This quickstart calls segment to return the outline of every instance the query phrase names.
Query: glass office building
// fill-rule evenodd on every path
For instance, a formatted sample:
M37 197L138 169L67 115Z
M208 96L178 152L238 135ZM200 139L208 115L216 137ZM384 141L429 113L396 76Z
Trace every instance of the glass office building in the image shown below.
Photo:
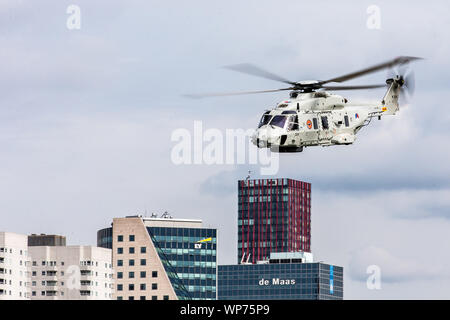
M168 261L180 280L189 293L192 299L216 299L217 245L217 230L205 228L165 227L146 227L156 247L160 249L159 254L164 256L164 260Z
M293 263L280 260L274 263L258 264L223 265L218 267L218 300L224 300L330 300L343 300L343 268L323 263Z
M112 227L97 231L97 246L113 249L113 262L117 271L124 275L134 271L136 275L146 270L147 274L157 273L155 267L150 268L149 263L143 266L138 265L139 260L131 265L126 265L128 260L139 254L139 259L155 259L148 256L154 252L155 256L161 263L174 291L177 299L187 299L200 300L217 298L217 229L211 228L203 228L201 220L196 220L165 218L148 218L140 216L132 216L123 218L115 218ZM125 292L125 288L134 280L127 279L126 283L121 277L117 282L121 285L115 296L125 298L132 296L133 292L129 291ZM154 292L150 290L149 297L154 298L172 299L167 290L163 293ZM156 288L168 288L162 281ZM141 282L138 278L133 288L140 286ZM126 246L136 247L131 254ZM144 249L145 245L145 251L141 252L135 251ZM152 246L146 245L146 242L152 244ZM149 280L151 285L156 284ZM154 251L149 248L154 246Z
M113 240L112 237L112 227L108 228L105 228L98 231L97 232L97 246L100 247L111 249L112 249Z
M244 262L253 263L264 260L268 260L271 252L295 252L300 251L311 252L311 184L291 179L257 179L255 180L238 180L238 263Z

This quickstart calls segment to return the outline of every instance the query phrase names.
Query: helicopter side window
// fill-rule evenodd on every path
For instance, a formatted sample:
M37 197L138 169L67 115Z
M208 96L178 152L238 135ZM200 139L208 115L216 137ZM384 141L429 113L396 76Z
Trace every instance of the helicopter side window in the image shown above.
M317 118L313 118L313 126L314 130L317 130L318 128L318 122Z
M264 125L267 125L270 121L272 117L272 116L268 114L264 114L261 119L259 124L258 127L259 128Z
M349 119L347 115L345 115L344 118L344 122L346 127L349 127Z
M321 118L322 126L323 129L329 129L328 118L326 116L322 116Z
M293 130L299 130L299 122L297 114L294 118L294 123L292 131Z
M287 126L288 131L294 130L298 130L299 129L298 122L298 116L290 116L289 119L288 128Z
M277 115L275 116L274 116L270 123L271 125L276 126L282 128L284 128L284 126L286 122L286 117L281 115Z

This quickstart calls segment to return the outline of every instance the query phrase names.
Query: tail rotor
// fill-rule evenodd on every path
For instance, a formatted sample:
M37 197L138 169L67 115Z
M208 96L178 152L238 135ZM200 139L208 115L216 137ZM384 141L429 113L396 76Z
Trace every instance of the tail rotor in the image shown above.
M388 77L387 84L394 81L399 85L400 89L400 98L404 103L408 103L412 98L414 94L415 88L415 78L414 71L409 66L409 64L402 64L397 68L393 68L389 69L388 73Z

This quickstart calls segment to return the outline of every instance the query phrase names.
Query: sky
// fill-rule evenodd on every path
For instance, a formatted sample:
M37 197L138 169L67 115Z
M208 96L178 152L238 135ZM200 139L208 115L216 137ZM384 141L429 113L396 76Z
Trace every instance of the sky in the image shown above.
M312 249L315 260L344 266L344 299L448 299L450 282L450 170L449 165L450 115L448 107L450 79L449 40L450 5L444 1L436 1L429 6L420 1L244 1L88 1L82 0L42 1L0 0L0 230L21 233L53 233L66 235L70 244L96 245L96 230L109 226L113 217L168 212L176 218L202 219L205 226L219 229L219 264L235 264L237 254L237 180L245 178L251 169L253 178L292 178L310 182L312 186ZM255 127L263 111L286 99L286 93L265 94L192 100L182 95L188 93L276 89L283 84L226 70L223 66L241 63L253 63L294 81L331 78L393 58L401 54L425 58L411 66L417 79L415 94L396 116L376 120L361 130L354 145L308 148L301 153L280 155L280 171L272 176L261 176L256 164L174 164L171 158L173 132L181 128L193 131L195 121L201 121L204 129L246 129ZM385 89L343 93L350 100L381 100ZM388 72L381 72L351 81L347 84L383 83ZM369 289L367 267L379 267L381 284L379 289ZM67 28L70 4L80 8L80 29ZM378 28L373 28L373 4L379 11Z

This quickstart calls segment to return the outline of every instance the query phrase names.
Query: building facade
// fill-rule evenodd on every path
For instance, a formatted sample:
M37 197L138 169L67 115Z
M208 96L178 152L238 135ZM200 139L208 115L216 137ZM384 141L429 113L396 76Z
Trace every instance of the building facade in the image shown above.
M30 299L30 290L29 286L30 276L30 263L28 255L27 236L19 234L6 232L0 232L0 300L25 300Z
M258 179L254 180L238 180L238 263L255 263L262 260L268 260L271 252L293 252L300 251L311 252L311 184L291 179Z
M278 262L259 264L220 265L218 269L218 300L225 300L331 300L339 300L343 299L343 268L336 266L320 263L296 263L279 260Z
M112 253L110 249L96 247L94 246L32 246L28 248L31 261L31 300L109 300L113 298L114 282L112 264Z
M116 270L116 287L115 298L120 300L149 299L157 300L164 299L168 300L183 299L216 299L217 267L217 230L212 228L202 228L202 220L195 220L163 218L146 218L137 216L122 218L114 218L112 228L100 229L97 234L98 245L113 249L113 264Z
M57 235L36 234L32 234L28 236L28 246L66 246L66 238L65 236Z

